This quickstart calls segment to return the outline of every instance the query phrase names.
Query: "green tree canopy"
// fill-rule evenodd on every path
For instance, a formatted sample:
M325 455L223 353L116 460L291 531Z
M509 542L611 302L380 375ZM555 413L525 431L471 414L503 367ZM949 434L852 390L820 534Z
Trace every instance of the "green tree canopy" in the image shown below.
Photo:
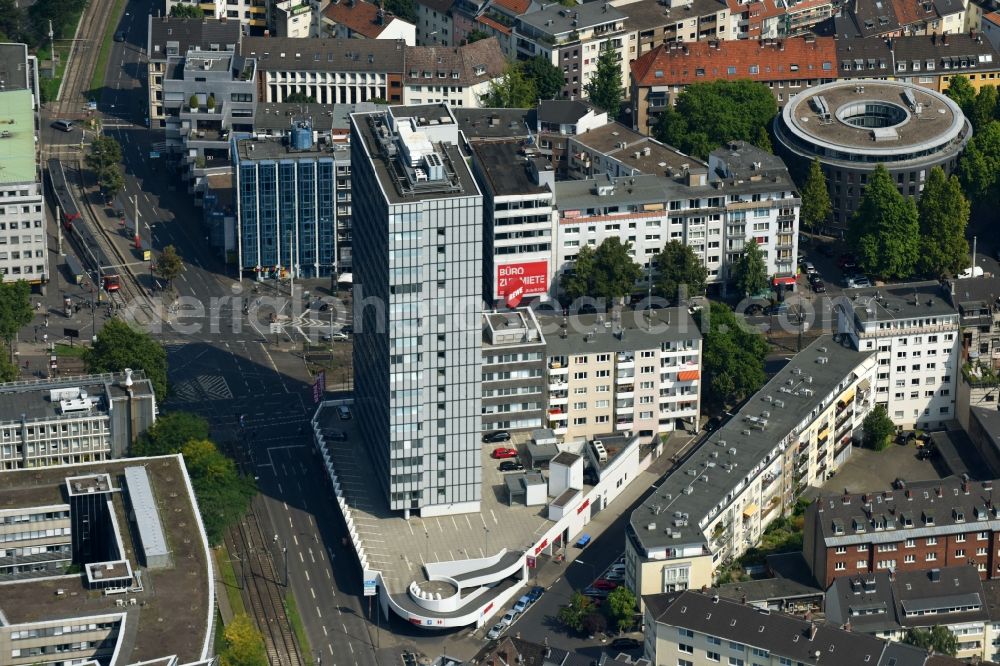
M294 92L284 98L284 103L309 104L315 103L315 97L301 92Z
M865 446L876 451L882 451L890 445L892 435L895 431L895 426L889 417L885 405L877 404L863 420L862 427Z
M17 365L9 360L6 355L0 355L0 383L3 383L17 381L20 377L20 371Z
M707 403L715 407L723 407L737 403L759 390L766 380L764 361L768 348L763 336L757 331L746 327L726 305L713 301L708 311L702 310L696 314L703 336L703 363L705 379L703 383L703 396ZM703 319L709 317L708 325Z
M707 277L707 270L702 262L690 247L677 241L669 241L655 258L657 272L654 281L654 285L657 295L671 302L677 302L680 297L680 289L682 285L686 286L685 295L698 295L703 293Z
M188 442L208 439L210 432L209 422L200 416L189 412L177 411L167 413L157 419L153 426L148 429L131 447L130 454L136 457L164 455L180 452Z
M95 344L85 352L83 358L87 371L91 373L120 372L127 368L144 371L146 376L152 383L157 401L162 402L167 396L167 363L165 349L147 334L133 329L124 320L112 319L106 322L98 334Z
M593 605L590 599L578 591L575 591L570 599L570 603L559 610L558 615L559 621L565 626L579 632L583 630L583 624L584 618L592 612Z
M470 44L484 39L488 39L491 36L485 32L481 30L475 29L468 34L464 41L465 44Z
M419 22L415 5L413 0L386 0L384 6L386 10L405 21L415 25Z
M749 140L753 145L768 153L773 153L773 147L771 142L769 133L766 126L759 126L754 131L754 136Z
M924 272L939 276L957 275L970 263L968 242L965 233L970 214L970 205L963 193L957 176L947 177L941 167L934 167L930 172L918 205L920 224L921 249L919 265Z
M621 66L618 52L612 48L606 48L598 55L597 68L591 79L584 87L590 101L599 108L607 112L609 119L615 120L619 113L623 95L622 86Z
M971 110L976 97L976 91L965 75L956 75L951 77L949 83L949 87L945 90L945 94L961 107L964 113L969 114Z
M745 245L743 253L733 267L733 278L734 284L739 293L749 296L757 294L766 290L769 284L766 260L755 238L751 238Z
M566 295L571 299L586 296L611 300L620 299L632 293L636 282L641 275L641 267L630 257L631 243L623 243L618 237L609 237L594 251L588 246L583 247L578 254L571 272L562 274L561 285Z
M520 67L508 64L503 76L491 82L488 91L482 97L482 106L489 108L526 108L533 107L537 102L537 93L534 82L527 78Z
M20 329L29 324L34 319L30 301L30 285L22 279L17 281L0 283L0 336L8 348L12 350L12 344Z
M981 130L988 123L997 119L998 105L998 95L996 86L984 86L979 91L971 105L969 113L970 121L976 131Z
M121 147L117 140L110 136L104 135L99 135L93 139L89 146L85 161L88 167L94 171L99 173L111 166L116 165L120 165L123 156Z
M912 276L920 253L919 221L916 203L899 193L888 171L882 165L878 165L869 178L862 200L848 226L848 238L863 268L877 275L888 278L900 278Z
M156 269L157 273L170 283L180 275L183 269L183 262L174 245L167 245L163 250L158 259L156 265Z
M731 81L720 80L706 83L691 84L677 97L676 110L668 108L660 117L654 129L654 137L696 157L706 159L711 151L728 141L744 140L756 145L764 143L761 131L766 129L777 112L777 106L772 92L763 84L746 80ZM770 141L760 146L767 151Z
M610 618L615 622L619 631L624 631L631 627L636 610L637 604L635 595L626 585L621 585L610 592L607 598L607 606Z
M565 83L564 75L561 70L550 62L548 58L541 56L536 56L519 64L525 77L534 84L538 99L548 100L558 98Z
M235 616L231 622L226 626L223 634L225 647L219 656L220 666L269 666L263 637L246 614L241 613Z
M24 11L20 8L15 0L0 0L0 39L9 42L19 42L24 40L23 34L24 30Z
M204 14L203 10L198 6L194 4L177 3L173 5L170 12L170 16L176 18L188 18L199 19L203 18Z
M810 166L807 178L801 190L802 200L800 214L800 221L803 229L815 229L824 224L832 213L832 206L827 187L826 179L818 159L814 158Z
M98 173L98 182L102 191L109 199L113 199L120 192L124 189L125 183L124 174L121 165L115 164Z
M958 639L946 626L936 625L928 629L922 629L914 628L908 629L902 642L926 649L932 649L936 652L950 656L955 656L958 650Z
M958 174L966 193L974 200L980 200L994 205L1000 197L1000 145L1000 122L993 121L988 123L979 131L973 135L959 161Z
M252 479L239 474L232 459L224 456L210 440L192 440L184 444L181 451L196 494L207 537L212 545L221 542L227 527L235 522L245 513L256 490Z
M53 33L56 40L73 38L80 14L87 4L87 0L38 0L29 6L27 11L28 19L24 35L32 45L37 46L48 43L49 20L51 20Z

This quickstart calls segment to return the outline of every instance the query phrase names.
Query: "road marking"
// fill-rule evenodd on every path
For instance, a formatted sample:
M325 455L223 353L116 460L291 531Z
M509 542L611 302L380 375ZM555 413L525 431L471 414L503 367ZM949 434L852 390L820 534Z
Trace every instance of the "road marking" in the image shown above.
M324 624L321 628L322 628L324 635L325 636L329 635L326 628Z
M309 548L309 552L311 561L313 564L316 561L313 553L311 548Z
M498 520L492 508L490 510L491 515L493 518L495 524L498 524Z
M315 609L319 617L322 618L322 615L320 610L318 606Z
M289 512L289 508L286 501L283 501L283 505L286 512Z
M304 570L305 576L308 582L309 581L311 580L310 577L308 570Z
M283 490L281 485L280 482L277 485L279 492L280 495L283 495ZM272 467L273 470L273 464L270 465L259 465L259 467Z
M293 534L293 540L296 546L300 545L299 544L297 538L297 536ZM290 521L291 523L291 518Z
M326 574L329 580L331 577L332 579L329 569L326 569Z
M314 527L314 523L313 516L310 514L307 515L310 525L313 525Z
M312 598L315 599L316 597L316 595L314 590L311 586L310 590Z
M348 645L353 655L354 651L354 650L352 642L350 642L349 640ZM345 628L345 634L346 632L346 626Z
M333 649L331 645L329 643L328 645L328 649L331 655L333 654Z
M304 564L304 558L301 552L299 552L300 561Z

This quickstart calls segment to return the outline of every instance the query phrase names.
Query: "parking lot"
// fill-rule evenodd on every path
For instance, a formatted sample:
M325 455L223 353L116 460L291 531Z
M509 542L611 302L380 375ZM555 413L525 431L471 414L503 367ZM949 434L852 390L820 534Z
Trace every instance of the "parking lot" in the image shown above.
M840 493L846 488L850 493L891 489L894 479L900 478L908 482L939 479L946 475L936 457L929 460L918 460L916 446L912 444L905 446L893 444L881 453L855 446L850 458L820 490L821 495Z

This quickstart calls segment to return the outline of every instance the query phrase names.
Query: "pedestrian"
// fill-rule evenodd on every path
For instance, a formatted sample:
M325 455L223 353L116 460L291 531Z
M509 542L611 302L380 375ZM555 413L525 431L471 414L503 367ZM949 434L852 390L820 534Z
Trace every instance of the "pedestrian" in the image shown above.
M48 336L47 334L43 334L43 343L47 345L48 343Z

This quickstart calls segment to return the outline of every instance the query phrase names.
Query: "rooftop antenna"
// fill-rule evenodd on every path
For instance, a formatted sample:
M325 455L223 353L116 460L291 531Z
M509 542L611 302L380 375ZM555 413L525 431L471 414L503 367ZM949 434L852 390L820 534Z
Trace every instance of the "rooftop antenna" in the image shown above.
M975 276L975 270L977 261L976 257L977 241L977 236L973 236L972 259L972 267L970 276L974 278Z

